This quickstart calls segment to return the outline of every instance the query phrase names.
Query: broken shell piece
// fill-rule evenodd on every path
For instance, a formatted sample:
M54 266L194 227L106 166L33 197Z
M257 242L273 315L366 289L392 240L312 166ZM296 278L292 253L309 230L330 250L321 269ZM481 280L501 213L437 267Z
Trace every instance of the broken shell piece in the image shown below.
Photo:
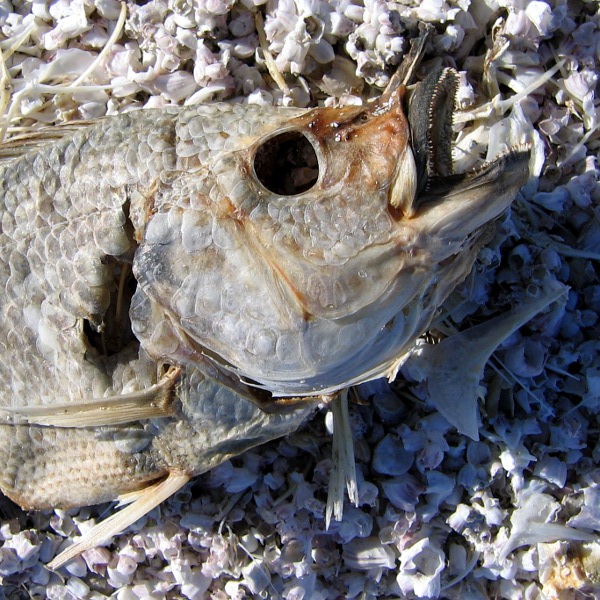
M400 560L400 571L396 580L403 594L414 593L417 597L434 598L438 597L440 593L440 575L445 565L445 556L442 550L429 538L423 538L410 547L403 550Z
M372 467L376 472L387 475L396 476L404 475L409 470L412 465L414 460L414 456L413 452L405 450L400 440L392 434L387 434L377 445L373 453Z
M600 588L600 545L596 542L581 544L576 544L564 542L551 543L538 545L540 577L544 593L551 600L567 597L568 592L580 591L583 597L597 597L597 593Z
M343 558L347 568L365 571L384 568L389 569L394 568L396 560L395 553L389 545L383 545L378 537L370 537L366 538L357 538L344 545L343 552Z

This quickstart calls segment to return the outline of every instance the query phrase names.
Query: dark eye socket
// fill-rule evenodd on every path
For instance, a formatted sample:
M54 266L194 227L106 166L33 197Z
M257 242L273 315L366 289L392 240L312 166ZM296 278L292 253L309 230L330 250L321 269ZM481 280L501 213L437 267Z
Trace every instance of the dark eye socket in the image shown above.
M316 183L319 175L319 166L317 157L314 147L305 135L298 131L287 131L271 138L264 142L257 151L254 160L254 171L261 184L270 191L279 195L295 195L307 191Z

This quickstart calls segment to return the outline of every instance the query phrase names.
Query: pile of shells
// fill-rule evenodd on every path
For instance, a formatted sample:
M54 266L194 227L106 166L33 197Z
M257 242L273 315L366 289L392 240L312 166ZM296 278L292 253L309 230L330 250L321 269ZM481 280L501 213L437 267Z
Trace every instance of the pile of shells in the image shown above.
M331 461L331 417L325 411L296 434L248 452L199 478L104 547L89 550L55 574L43 568L54 554L112 510L112 505L34 514L5 514L0 525L0 598L100 599L175 598L284 598L288 600L350 598L571 599L600 593L600 435L600 279L600 186L598 182L600 17L594 1L442 0L387 2L380 0L152 0L143 4L108 0L0 0L0 138L75 119L91 119L134 109L221 100L294 106L357 104L380 93L408 47L409 33L423 20L436 27L432 45L418 73L425 73L440 64L456 67L461 76L456 123L455 169L463 171L521 141L533 144L532 177L508 213L497 224L495 237L481 252L472 275L451 295L428 335L433 341L500 314L558 283L568 287L568 296L505 340L489 361L479 388L479 441L456 432L414 375L420 368L418 351L392 384L382 380L357 387L350 410L357 465L359 507L346 505L343 520L325 528L325 509Z

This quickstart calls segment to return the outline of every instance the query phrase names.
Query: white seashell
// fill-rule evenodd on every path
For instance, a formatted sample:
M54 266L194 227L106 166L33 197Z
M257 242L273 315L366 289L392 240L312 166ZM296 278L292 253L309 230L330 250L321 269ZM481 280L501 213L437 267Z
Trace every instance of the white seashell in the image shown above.
M450 495L453 491L455 486L455 482L454 478L439 471L432 470L432 471L427 472L426 476L427 480L427 486L426 494L432 494L441 496L442 501Z
M434 44L436 48L443 52L454 52L462 43L465 37L465 33L461 26L450 24L446 29L443 35L435 37Z
M176 29L174 37L177 42L180 46L184 46L189 49L195 51L198 44L198 39L193 30L184 28L179 25ZM179 51L181 54L181 49Z
M367 505L372 507L376 505L377 499L379 495L379 488L373 483L366 481L358 481L358 493L359 505Z
M117 0L94 0L94 5L99 14L104 18L110 21L114 21L117 20L120 14L121 7L121 3Z
M40 552L41 543L33 531L24 531L18 533L5 543L3 547L13 549L17 558L21 561L26 561Z
M65 537L69 536L75 529L75 524L72 518L65 511L59 510L54 510L55 514L51 517L50 522L52 529L61 535Z
M271 575L265 565L261 562L253 561L241 569L241 572L244 577L244 585L248 587L249 591L253 594L259 594L269 587L271 584Z
M273 105L273 96L271 93L261 89L258 89L253 92L249 94L246 100L248 104L267 105Z
M63 81L72 78L74 79L90 67L95 59L95 55L91 52L75 48L61 49L57 51L55 56L50 63L43 63L34 59L36 61L27 61L23 66L25 70L24 75L27 79L31 79L41 83L52 81Z
M456 97L457 108L460 110L465 110L474 104L475 100L475 94L473 88L467 78L467 74L464 70L459 73L459 85Z
M440 575L445 565L445 554L430 538L424 538L409 547L402 550L399 571L396 580L403 594L413 593L420 598L434 598L439 596L441 587L440 580Z
M564 84L569 94L575 99L580 102L583 102L587 95L591 95L595 86L598 76L587 69L585 69L580 72L573 72L564 80Z
M350 18L338 11L330 12L326 21L324 30L326 35L335 37L336 38L346 38L353 30L355 26ZM360 8L359 6L354 8Z
M68 39L78 36L88 30L92 26L87 24L87 21L81 19L75 16L61 19L60 25L51 30L43 35L42 43L45 50L56 50L64 46Z
M503 119L493 125L489 131L489 142L486 160L493 160L493 158L509 150L512 145L518 145L533 141L535 142L533 126L524 114L520 104L515 104L512 109L509 117ZM541 164L535 166L538 173L541 169ZM543 153L541 162L543 163Z
M258 39L257 34L253 33L247 36L229 41L223 41L219 42L219 46L222 51L229 51L233 57L241 59L248 59L254 55L258 47Z
M478 504L474 504L475 511L483 516L487 525L491 527L497 527L506 519L506 511L501 509L499 501L495 498L486 490L484 490L475 495L474 498L483 501L483 508Z
M86 562L82 556L77 557L66 566L66 570L72 575L77 578L84 577L87 573L88 570Z
M387 475L398 476L405 474L410 468L414 461L414 455L412 452L405 450L399 439L391 434L388 434L378 443L373 452L372 467L376 472Z
M396 507L408 512L413 511L418 502L419 496L426 491L423 487L411 474L406 474L400 478L394 478L383 481L381 484L385 497Z
M212 101L230 93L233 88L233 83L232 78L228 77L227 78L213 82L213 84L205 87L196 92L185 101L185 105L189 106L192 105Z
M480 442L470 441L467 446L466 454L467 460L470 464L477 466L488 464L491 460L491 451L488 445Z
M565 211L565 207L570 198L569 192L565 186L558 186L551 192L539 192L532 197L532 200L537 204L553 212L561 213Z
M567 476L567 464L556 457L550 456L545 456L536 463L533 474L555 485L559 488L563 488L566 482Z
M92 120L106 115L107 110L107 106L106 102L87 102L80 105L79 111L83 119Z
M363 571L368 571L372 569L390 569L394 568L396 561L396 555L390 546L382 544L378 537L369 537L367 538L358 538L351 541L343 546L343 560L348 568Z
M185 14L181 13L173 13L173 21L178 31L183 31L183 30L191 32L197 25L194 13L191 11Z
M553 19L551 7L545 2L534 0L525 4L525 13L536 28L539 36L544 37L550 34L553 29Z
M171 571L175 580L181 587L181 592L184 597L189 598L202 598L208 589L212 581L211 578L203 574L200 567L193 566L187 561L174 558L170 562Z
M427 485L426 496L427 502L426 506L418 510L425 523L429 522L439 514L439 508L442 503L448 501L456 489L455 483L455 478L444 474L439 471L434 470L427 472Z
M597 532L600 531L600 486L591 486L583 489L583 502L579 513L567 521L567 526L592 530Z
M304 21L298 19L295 29L286 38L279 54L275 60L277 66L280 71L284 72L288 71L294 74L300 74L303 70L304 62L309 50L311 39L310 35L307 33Z
M231 20L228 26L233 36L238 37L244 37L255 31L254 20L251 13L247 11L240 11L238 15Z
M226 67L219 61L218 57L209 50L204 43L200 43L196 51L195 60L195 65L193 71L195 81L202 87L206 87L215 80L219 80L227 77L228 73Z
M311 44L309 51L310 56L319 64L326 64L331 62L335 59L335 54L333 48L329 42L325 39L321 39L317 44Z
M88 597L90 592L90 587L82 580L78 577L70 577L67 581L66 585L66 589L72 594L74 598L79 599L84 599Z
M507 35L526 37L528 36L531 26L531 22L524 11L520 9L514 9L510 10L511 6L504 25L503 30Z
M582 48L591 48L595 42L594 37L598 32L597 24L592 21L587 21L579 25L573 33L573 38L578 46Z
M190 97L198 87L193 77L190 73L183 71L177 71L159 76L152 82L157 91L165 98L171 102L180 102Z
M18 573L21 569L21 562L13 548L3 547L0 550L0 575L6 577Z
M590 173L588 172L581 176L575 176L568 182L566 187L574 204L580 208L586 208L591 206L593 201L591 196L594 190L595 184L595 178L591 177L585 177Z
M101 547L96 547L82 553L82 557L87 565L88 568L91 572L98 573L100 568L108 564L111 558L111 554L108 549Z
M335 535L344 544L345 544L356 538L364 538L368 536L372 533L373 525L373 518L367 513L354 506L344 506L344 517L343 521L332 521L328 531Z
M344 9L344 16L350 20L360 24L364 21L365 11L365 7L353 4L348 4Z
M520 343L513 347L504 351L503 356L504 361L510 372L519 377L534 377L542 373L545 365L547 350L539 340L523 339Z
M121 555L118 558L114 567L111 567L110 562L107 567L108 583L114 587L121 587L130 584L137 568L137 564L135 560L128 556Z

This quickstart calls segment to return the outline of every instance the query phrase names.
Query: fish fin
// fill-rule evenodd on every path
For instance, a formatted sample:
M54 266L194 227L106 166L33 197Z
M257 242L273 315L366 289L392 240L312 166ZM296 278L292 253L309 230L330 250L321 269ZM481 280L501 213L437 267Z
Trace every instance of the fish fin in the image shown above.
M145 419L173 416L172 403L174 396L174 390L179 378L181 369L173 366L161 379L158 383L145 390L109 397L93 399L88 402L18 408L0 408L0 421L5 424L22 425L38 425L60 427L72 427L76 428L121 425Z
M131 504L136 501L146 493L147 488L142 488L142 489L129 492L121 494L115 499L117 503L116 508L121 508Z
M435 31L435 28L430 23L419 23L419 30L417 36L410 40L410 47L402 62L396 72L391 78L382 96L385 100L401 85L407 86L411 84L424 56L427 44Z
M59 140L68 135L72 134L81 129L83 129L99 121L100 119L88 120L75 121L50 127L46 127L20 135L15 136L0 145L0 164L19 158L30 151L39 149L40 147Z
M180 473L170 473L166 478L142 490L138 498L130 505L97 524L84 534L79 540L55 557L46 567L51 570L56 570L83 552L108 541L141 518L165 500L174 494L190 480L191 475Z
M427 344L419 347L420 355L412 354L406 364L410 377L418 381L426 381L427 389L431 400L443 417L461 433L479 441L478 424L478 400L480 393L480 383L483 377L485 365L497 347L515 331L552 303L557 301L564 295L568 288L560 283L553 283L547 287L541 295L506 313L453 335L434 345Z
M327 531L330 527L332 515L335 521L342 521L344 504L344 488L346 488L350 500L355 506L359 506L358 486L356 476L356 466L354 452L354 446L348 408L348 389L344 388L333 400L331 406L333 417L332 462L328 492L325 522Z

